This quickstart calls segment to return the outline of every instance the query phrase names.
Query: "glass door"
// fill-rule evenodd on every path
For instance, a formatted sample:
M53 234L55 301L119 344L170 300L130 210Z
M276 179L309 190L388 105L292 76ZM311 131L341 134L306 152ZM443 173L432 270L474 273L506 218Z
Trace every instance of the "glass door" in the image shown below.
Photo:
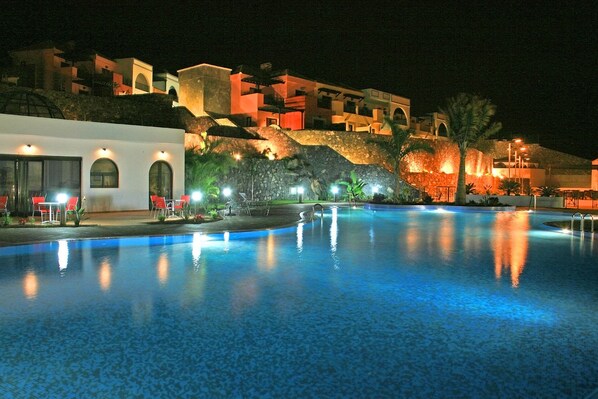
M151 202L149 199L149 195L156 195L164 197L168 199L172 197L172 169L165 161L156 161L151 167L149 173L149 191L148 200L151 208Z

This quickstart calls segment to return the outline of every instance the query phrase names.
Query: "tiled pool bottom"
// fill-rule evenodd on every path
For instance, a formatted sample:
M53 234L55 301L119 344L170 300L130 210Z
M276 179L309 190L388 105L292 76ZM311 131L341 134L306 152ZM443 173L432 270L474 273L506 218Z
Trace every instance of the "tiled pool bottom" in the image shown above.
M503 398L584 398L598 386L598 282L597 249L591 243L548 231L532 229L543 217L524 214L422 214L356 211L327 215L324 222L276 232L235 235L127 239L66 242L0 250L0 398L171 398L175 397L346 398L451 398L456 397Z

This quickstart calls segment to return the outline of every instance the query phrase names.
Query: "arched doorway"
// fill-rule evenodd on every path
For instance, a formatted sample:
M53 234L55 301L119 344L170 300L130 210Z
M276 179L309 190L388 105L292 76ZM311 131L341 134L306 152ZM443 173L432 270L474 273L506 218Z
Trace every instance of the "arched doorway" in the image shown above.
M156 195L168 198L172 198L172 169L169 164L163 161L157 161L150 167L149 174L149 189L148 202L151 195Z

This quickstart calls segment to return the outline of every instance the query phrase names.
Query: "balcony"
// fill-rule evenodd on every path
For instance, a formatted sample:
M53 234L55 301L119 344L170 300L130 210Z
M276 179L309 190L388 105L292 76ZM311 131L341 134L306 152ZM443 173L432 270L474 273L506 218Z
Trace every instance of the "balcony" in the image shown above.
M327 109L332 109L332 104L331 99L326 97L327 98L324 98L318 99L317 104L318 108Z

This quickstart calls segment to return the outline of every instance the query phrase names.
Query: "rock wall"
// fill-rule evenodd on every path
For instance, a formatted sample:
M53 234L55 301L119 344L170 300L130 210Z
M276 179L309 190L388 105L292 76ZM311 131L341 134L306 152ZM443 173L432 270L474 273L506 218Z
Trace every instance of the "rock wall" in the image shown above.
M303 199L316 200L334 199L330 189L339 180L348 180L351 172L355 170L358 176L366 182L365 192L370 197L373 193L373 188L377 186L381 192L390 195L394 189L394 176L383 168L377 165L355 165L350 162L328 147L322 146L313 146L302 149L299 153L280 159L271 161L263 158L244 158L239 161L238 167L233 169L222 181L223 186L229 186L236 192L245 192L249 198L258 199L270 198L275 199L293 199L297 195L291 193L291 189L301 185L305 191ZM341 192L337 198L341 199L344 195L343 187L339 186Z

